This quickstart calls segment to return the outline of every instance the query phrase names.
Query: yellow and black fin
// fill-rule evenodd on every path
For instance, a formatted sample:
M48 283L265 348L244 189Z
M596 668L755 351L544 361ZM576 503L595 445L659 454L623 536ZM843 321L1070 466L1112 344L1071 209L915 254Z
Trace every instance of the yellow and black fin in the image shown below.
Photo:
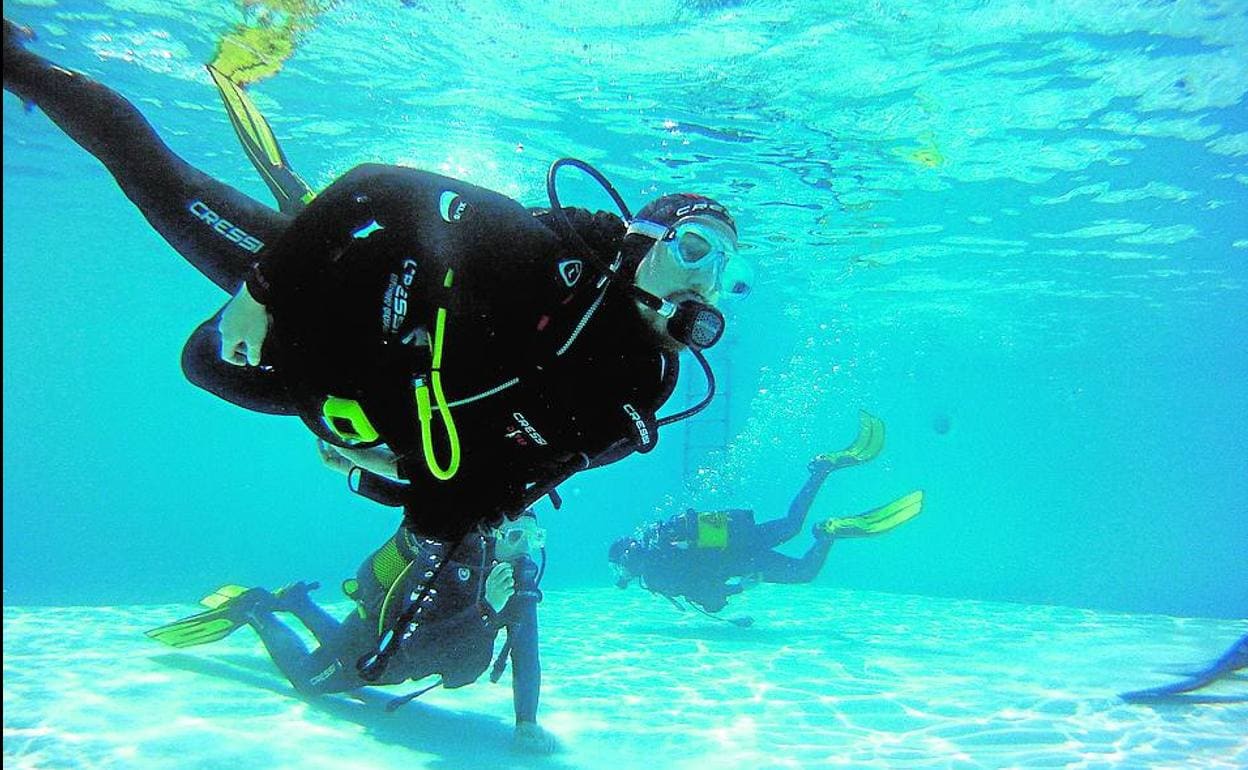
M859 418L860 422L859 432L853 442L846 448L837 452L819 454L815 459L816 463L822 462L831 463L833 469L846 467L870 461L880 454L884 446L885 428L882 420L864 410L860 410Z
M147 636L175 648L185 648L214 642L224 638L247 623L247 617L264 593L262 589L250 589L235 585L225 585L202 599L200 604L210 609L145 632Z
M857 516L829 519L816 525L816 537L821 535L839 538L850 537L866 537L881 534L889 531L912 519L920 513L922 509L924 494L922 490L917 490L887 504Z
M302 210L315 194L311 189L291 168L269 124L242 87L215 66L205 65L218 89L233 127L249 159L273 194L282 212L293 215Z

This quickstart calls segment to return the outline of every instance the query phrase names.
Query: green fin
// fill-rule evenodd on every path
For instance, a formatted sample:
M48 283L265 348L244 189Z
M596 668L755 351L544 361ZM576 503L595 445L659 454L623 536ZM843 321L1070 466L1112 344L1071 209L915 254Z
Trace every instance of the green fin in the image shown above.
M224 638L246 623L248 614L263 593L262 589L249 589L234 585L225 585L202 599L200 603L210 609L145 632L147 636L175 648L185 648L217 641Z
M924 496L923 490L917 490L885 505L862 514L852 517L829 519L816 526L816 534L822 534L834 537L863 537L877 535L891 530L912 519L921 512Z
M269 124L242 87L210 63L207 68L221 96L232 125L249 159L276 199L282 212L293 215L302 210L315 194L306 183L293 172Z
M220 587L210 594L202 598L199 603L203 606L210 609L216 609L229 602L237 598L249 590L247 587L231 584L227 584Z
M295 17L289 20L296 23L267 24L255 26L239 25L224 35L219 41L211 66L242 87L277 75L296 50L299 18Z
M815 457L815 462L828 462L832 464L833 469L846 467L867 462L878 456L884 447L885 429L883 421L864 410L860 410L859 418L860 422L859 433L849 446L838 452L821 454Z

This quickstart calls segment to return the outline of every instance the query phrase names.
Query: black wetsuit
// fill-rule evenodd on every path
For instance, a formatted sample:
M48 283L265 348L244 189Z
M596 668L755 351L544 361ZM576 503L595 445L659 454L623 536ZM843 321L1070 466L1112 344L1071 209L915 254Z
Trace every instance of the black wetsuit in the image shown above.
M263 258L251 280L273 309L272 346L266 345L265 357L306 391L301 395L314 411L326 393L356 399L388 445L400 456L400 474L409 482L407 518L421 532L456 535L454 515L463 526L524 506L523 492L570 460L590 464L614 445L647 451L655 445L654 414L671 392L677 363L626 295L594 287L594 277L583 267L568 281L569 254L544 217L499 194L425 171L362 165L321 193ZM438 481L427 468L412 392L412 374L428 370L432 351L423 333L435 329L439 308L445 308L441 371L463 455L458 474L449 481ZM618 246L624 225L611 215L576 214L586 239L603 253ZM444 433L432 434L435 457L448 456ZM409 279L401 318L394 295ZM213 369L234 369L212 355ZM367 227L373 230L363 239L352 235Z
M234 293L245 279L274 316L259 367L236 367L220 360L216 317L202 324L185 347L182 366L191 382L229 401L262 412L300 415L315 424L326 396L357 400L387 445L400 456L399 472L411 485L394 491L410 525L427 534L456 539L484 520L519 511L537 490L579 468L594 467L655 446L655 414L673 390L678 359L623 291L601 290L587 260L570 252L547 212L527 209L503 196L460 181L417 170L372 165L355 168L324 191L292 220L189 166L163 144L135 107L118 94L78 73L66 71L12 43L6 25L4 87L40 108L75 141L101 160L154 228L185 258L221 288ZM425 449L413 404L413 377L429 374L433 359L427 333L435 328L439 308L446 308L441 376L463 453L456 476L440 481L426 468ZM612 215L573 211L574 227L604 260L614 260L623 234L623 223ZM430 441L435 458L447 458L447 435L437 430Z
M498 631L506 627L517 722L536 722L541 679L536 606L541 594L518 592L497 615L483 596L486 578L493 566L493 539L474 534L463 539L449 558L446 544L412 534L404 528L360 566L351 596L359 607L339 624L303 592L291 591L260 606L249 619L279 669L301 693L315 695L345 691L369 685L391 685L436 675L448 690L476 682L491 664ZM361 678L356 662L378 648L378 641L413 596L424 597L425 607L414 631L375 681ZM293 614L313 633L320 646L310 653L294 631L273 614L277 611Z
M760 524L755 523L753 510L739 509L701 513L692 509L644 528L627 565L638 574L643 588L672 598L680 596L710 612L719 612L726 604L727 598L741 592L751 576L769 583L804 583L812 581L823 567L832 544L832 538L818 537L802 558L793 558L772 550L800 533L811 503L828 474L826 470L813 471L810 478L794 499L786 516Z

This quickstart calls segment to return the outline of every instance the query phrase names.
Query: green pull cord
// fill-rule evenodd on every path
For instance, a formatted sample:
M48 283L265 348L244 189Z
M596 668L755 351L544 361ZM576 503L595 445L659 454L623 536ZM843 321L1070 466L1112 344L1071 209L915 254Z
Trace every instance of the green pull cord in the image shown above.
M446 308L438 308L432 345L432 363L429 386L422 377L415 380L415 395L421 428L422 447L426 464L431 474L438 480L447 481L456 474L460 465L461 451L457 430L442 388L440 370L445 328ZM432 410L429 392L431 386L450 446L450 461L445 468L440 465L434 453L432 443ZM453 271L448 271L443 285L449 287L453 277Z

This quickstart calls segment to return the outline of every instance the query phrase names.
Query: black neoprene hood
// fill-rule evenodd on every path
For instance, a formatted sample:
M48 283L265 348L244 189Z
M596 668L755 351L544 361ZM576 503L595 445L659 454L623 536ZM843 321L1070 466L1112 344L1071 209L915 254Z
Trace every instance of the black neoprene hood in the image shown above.
M713 217L727 224L736 235L737 231L734 220L723 205L708 197L690 193L675 193L662 196L646 204L637 214L635 218L670 227L678 220L685 217L697 215Z

